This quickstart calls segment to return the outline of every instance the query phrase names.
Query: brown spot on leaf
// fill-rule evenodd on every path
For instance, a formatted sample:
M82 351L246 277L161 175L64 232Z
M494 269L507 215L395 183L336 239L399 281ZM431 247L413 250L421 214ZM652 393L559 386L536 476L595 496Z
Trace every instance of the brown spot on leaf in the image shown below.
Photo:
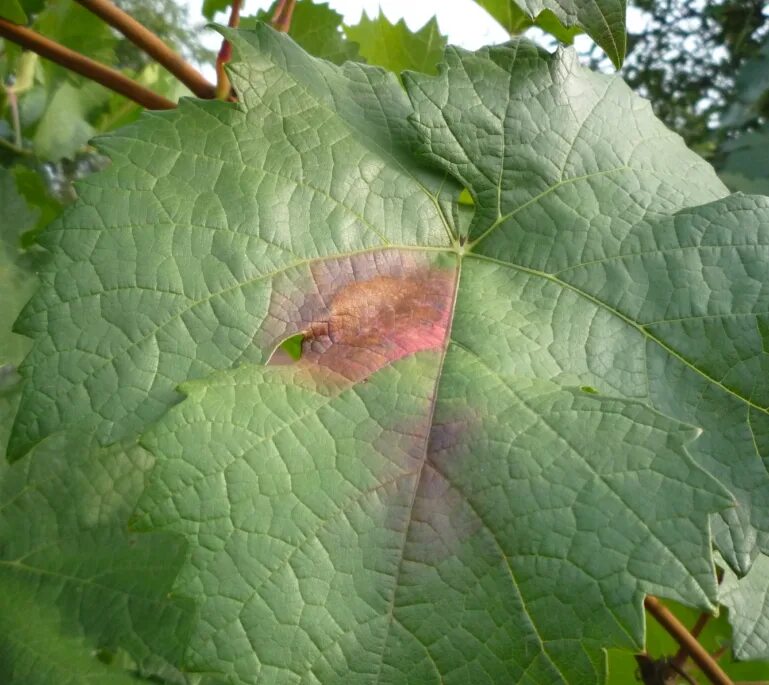
M389 362L423 350L438 349L444 345L449 326L457 273L454 259L447 255L401 250L383 250L315 262L285 274L275 282L268 316L265 323L264 346L275 346L279 341L297 333L305 335L299 364L330 369L354 382L360 381Z

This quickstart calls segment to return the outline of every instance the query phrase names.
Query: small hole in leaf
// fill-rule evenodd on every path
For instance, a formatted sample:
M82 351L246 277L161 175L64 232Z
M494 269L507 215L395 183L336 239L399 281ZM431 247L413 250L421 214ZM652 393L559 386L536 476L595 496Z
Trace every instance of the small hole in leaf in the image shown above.
M463 188L459 195L458 200L459 204L467 206L474 206L474 201L471 194L467 188Z
M304 334L300 333L283 340L276 348L268 360L268 365L284 365L293 364L301 358L302 354L302 346L304 339Z
M590 386L581 386L581 390L586 393L591 394L598 394L598 391L594 388Z

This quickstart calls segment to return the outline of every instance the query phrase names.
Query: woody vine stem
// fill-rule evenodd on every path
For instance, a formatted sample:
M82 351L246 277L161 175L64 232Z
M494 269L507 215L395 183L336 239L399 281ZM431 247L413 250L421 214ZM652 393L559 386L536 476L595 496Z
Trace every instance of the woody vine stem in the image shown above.
M197 96L204 99L235 99L224 66L231 59L231 45L224 39L216 61L217 84L212 84L193 66L168 46L157 36L109 0L76 0L83 6L121 33L189 88ZM0 36L130 99L143 107L154 110L175 108L176 104L116 70L93 60L50 39L24 26L13 23L0 17ZM691 632L655 597L647 596L644 605L647 611L681 646L674 660L678 667L682 667L687 657L691 657L713 685L734 685L715 660L696 640L700 629L707 619L703 616ZM276 30L288 33L297 0L278 0L271 22ZM238 27L241 0L232 0L228 25ZM21 145L0 139L0 143L21 154L29 154Z

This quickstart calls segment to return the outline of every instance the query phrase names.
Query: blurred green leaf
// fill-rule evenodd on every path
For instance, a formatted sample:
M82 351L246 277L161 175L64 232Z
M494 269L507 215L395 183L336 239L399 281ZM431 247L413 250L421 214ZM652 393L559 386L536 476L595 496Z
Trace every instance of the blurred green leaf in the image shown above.
M562 43L566 45L571 45L575 37L583 32L580 26L577 25L565 26L553 12L549 10L544 10L535 18L534 25L553 36Z
M116 93L110 93L106 106L94 123L94 127L99 133L107 132L134 122L145 109L133 101ZM158 64L152 63L144 67L138 75L133 76L137 82L166 97L177 103L180 97L193 95L188 88Z
M4 384L8 376L22 360L30 348L30 339L12 332L11 325L36 287L36 279L30 270L21 261L20 238L24 232L33 229L39 215L29 208L23 197L18 192L13 174L8 170L0 166L0 208L2 208L0 251L0 372L3 376L0 380L0 389Z
M55 161L64 158L73 158L76 152L82 148L94 134L96 130L90 119L93 110L107 104L111 92L95 83L89 82L79 86L69 82L62 82L54 93L37 127L33 140L33 146L37 155L43 159Z
M202 15L211 22L213 20L216 13L226 11L231 5L231 0L204 0L202 6Z
M45 3L45 9L36 17L33 28L48 38L95 60L107 64L114 64L114 49L117 43L117 39L111 28L101 19L72 0L57 0ZM50 78L58 80L63 78L80 81L80 77L75 77L72 73L50 61L44 60L45 69Z
M742 134L722 145L720 151L719 174L730 190L769 195L769 123L757 130Z
M36 14L41 11L44 7L47 0L19 0L20 3L27 15L32 15Z
M12 171L0 166L0 208L2 208L0 216L0 243L5 246L9 255L13 255L21 248L21 235L35 226L39 215L29 207L23 196L19 191L17 185L18 175L24 175L21 170Z
M0 0L0 17L4 18L14 23L21 24L26 24L28 20L26 13L18 0Z
M476 0L477 4L484 8L512 35L520 33L530 26L536 25L566 44L571 44L575 35L583 30L603 49L617 68L622 65L627 49L627 40L625 22L625 0Z
M745 62L737 74L735 86L736 95L723 117L721 124L726 127L735 128L742 126L759 116L768 109L769 99L769 36L767 36L758 54Z
M347 37L360 45L360 54L368 63L384 67L398 74L408 70L430 73L435 73L446 43L446 38L440 32L436 19L432 18L417 32L411 31L402 19L393 25L381 11L379 16L373 19L364 13L359 24L343 28Z
M299 0L295 6L289 31L289 35L310 54L337 64L358 59L358 43L346 40L342 28L343 16L330 8L327 3L316 3L311 0ZM256 16L242 19L241 28L254 28L257 20L270 24L278 2L274 2L269 9L258 12Z
M38 215L34 225L20 236L21 248L27 249L33 244L39 232L53 220L63 210L63 204L52 196L42 175L38 170L22 166L18 166L12 171L19 194L23 196L26 202Z
M512 35L520 34L532 25L533 21L520 7L511 0L476 0L477 4L483 8L507 31Z

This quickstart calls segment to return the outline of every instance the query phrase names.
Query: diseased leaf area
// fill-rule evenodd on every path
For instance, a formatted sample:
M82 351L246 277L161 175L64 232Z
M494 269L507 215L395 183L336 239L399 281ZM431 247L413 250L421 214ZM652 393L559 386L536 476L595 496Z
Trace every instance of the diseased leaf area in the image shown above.
M522 40L472 53L448 47L438 73L397 76L363 64L336 65L309 57L289 38L262 26L228 34L239 56L231 72L239 103L183 101L178 110L148 116L100 141L113 165L79 184L79 201L39 239L51 254L40 274L42 284L16 325L36 341L20 371L25 381L9 449L15 459L42 442L18 469L61 436L95 436L82 459L104 460L104 482L123 482L128 461L140 459L147 487L129 487L115 512L136 508L118 546L133 544L134 531L147 531L147 559L162 552L183 565L172 593L194 600L198 610L184 661L185 670L219 674L229 683L601 683L606 677L604 648L643 649L643 595L658 594L708 611L719 602L710 537L734 574L757 573L769 553L767 342L769 203L765 198L729 195L710 167L660 124L619 79L582 70L570 50L551 55ZM733 576L724 585L740 655L763 656L769 629L740 616L761 583ZM173 611L183 635L187 604L165 597L169 578L159 575L114 603L119 620L131 622L136 611ZM175 667L176 632L146 651L146 657ZM94 597L124 596L123 575L106 578ZM61 564L59 583L81 583L88 570ZM115 519L82 523L90 545ZM14 564L27 550L9 555L11 582L35 585ZM50 572L53 556L40 553L29 573ZM280 355L285 340L302 349ZM136 645L155 644L136 631Z
M268 349L279 339L299 333L303 336L302 367L309 364L328 369L354 382L364 379L386 364L419 351L440 349L445 344L456 286L456 260L447 255L391 250L359 253L339 260L326 260L313 263L306 268L294 270L276 280L267 318L264 322L259 343Z

